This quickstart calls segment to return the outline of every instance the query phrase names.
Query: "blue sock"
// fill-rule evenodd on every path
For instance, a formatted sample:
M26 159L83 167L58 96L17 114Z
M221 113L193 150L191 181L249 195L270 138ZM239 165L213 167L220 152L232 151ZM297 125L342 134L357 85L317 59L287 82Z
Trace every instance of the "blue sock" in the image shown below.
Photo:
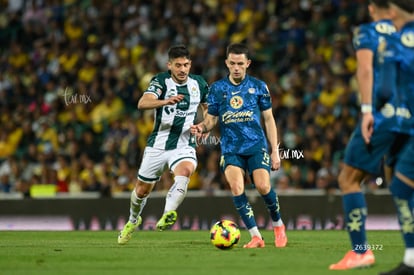
M407 248L414 248L414 227L413 206L412 202L414 189L407 185L398 178L394 176L391 183L390 190L392 194L394 202L396 206L397 210L398 218L401 230L406 247Z
M269 193L265 195L261 195L264 200L267 208L270 214L272 221L276 221L280 220L281 216L280 213L279 209L280 210L278 199L276 194L274 190L271 188Z
M361 191L360 192L347 194L343 196L343 204L345 224L351 240L352 246L352 250L356 252L361 254L366 252L367 248L367 242L365 226L367 211L366 203L365 198Z
M251 205L250 205L246 196L244 192L243 194L242 194L238 196L233 196L233 202L235 206L247 229L250 229L256 226L256 223Z

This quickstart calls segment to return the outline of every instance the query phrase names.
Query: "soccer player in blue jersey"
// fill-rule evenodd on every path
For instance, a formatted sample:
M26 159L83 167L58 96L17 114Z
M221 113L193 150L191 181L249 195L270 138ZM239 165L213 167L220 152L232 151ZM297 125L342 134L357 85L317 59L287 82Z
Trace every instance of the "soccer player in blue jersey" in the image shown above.
M391 93L380 92L379 76L383 52L385 51L386 39L396 31L388 16L388 0L371 0L367 8L374 22L361 25L354 31L353 44L356 52L357 66L356 76L361 97L361 108L362 116L361 121L353 133L345 151L344 165L339 175L338 180L342 195L344 219L351 243L351 250L338 262L329 266L330 270L344 270L369 266L375 264L375 257L368 244L365 227L365 223L367 212L367 207L364 195L361 190L360 184L368 174L379 175L385 154L395 154L393 150L397 151L397 146L393 147L392 145L403 143L396 140L398 136L389 130L395 125L392 116L388 116L386 106L395 96Z
M388 40L386 60L390 60L395 64L394 68L396 71L394 84L397 95L397 107L392 110L395 114L396 124L401 127L401 132L405 132L411 135L411 138L398 158L395 167L395 173L391 181L390 190L397 209L397 213L403 239L405 246L405 251L403 259L399 266L387 272L379 273L382 275L403 275L414 274L414 216L413 212L414 188L414 94L414 0L389 0L390 6L390 16L397 29L397 33ZM384 78L394 74L388 65L384 74ZM386 79L387 85L391 82Z
M118 237L118 243L122 245L127 243L136 229L142 221L141 214L146 203L147 199L155 184L159 179L167 166L174 175L174 182L167 195L163 215L155 226L161 231L169 228L176 222L177 216L176 210L185 198L190 177L197 167L197 161L195 149L195 140L190 131L190 127L195 121L199 105L206 111L207 105L208 83L199 75L190 74L191 62L189 50L184 45L177 45L170 48L168 52L168 71L155 75L138 103L138 108L142 110L155 109L155 123L154 128L148 139L137 177L136 185L131 194L130 205L130 217Z
M219 122L221 137L221 166L233 196L233 202L239 214L252 237L249 243L245 244L243 248L264 248L265 243L256 224L253 210L245 193L244 180L246 172L251 177L257 190L262 197L269 212L274 227L275 247L285 247L287 243L287 238L284 225L282 220L277 196L270 183L270 170L277 170L280 165L280 159L278 153L278 141L276 124L272 111L271 99L267 85L262 81L247 74L247 70L251 62L248 49L244 44L235 43L227 47L225 63L229 71L229 75L211 85L208 100L208 112L205 118L201 123L192 126L192 133L198 136L209 131ZM263 118L266 135L261 124L261 118ZM266 137L271 145L269 149Z

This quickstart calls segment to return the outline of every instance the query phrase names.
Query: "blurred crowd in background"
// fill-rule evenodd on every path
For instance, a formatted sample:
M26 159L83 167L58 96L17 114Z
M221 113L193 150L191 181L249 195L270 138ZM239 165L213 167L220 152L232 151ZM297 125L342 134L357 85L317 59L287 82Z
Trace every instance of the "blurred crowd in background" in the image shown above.
M166 70L168 47L181 42L189 47L192 55L192 72L203 75L210 83L228 74L224 64L226 46L232 42L244 42L250 47L252 63L248 73L267 82L273 99L273 110L278 128L282 166L279 171L272 173L272 185L280 190L311 189L337 189L336 177L340 169L344 148L359 118L359 99L355 78L356 62L352 42L352 30L357 25L369 21L366 1L324 0L177 0L173 1L151 0L7 0L0 0L0 192L19 192L30 197L30 187L39 184L54 184L59 192L75 193L97 191L105 195L132 190L147 137L153 126L153 111L137 111L136 104L154 74ZM189 189L210 191L228 189L219 169L219 132L214 130L209 139L200 141L198 146L199 166L190 183ZM171 176L167 171L154 189L165 190L171 185ZM369 188L378 188L377 184L368 183Z

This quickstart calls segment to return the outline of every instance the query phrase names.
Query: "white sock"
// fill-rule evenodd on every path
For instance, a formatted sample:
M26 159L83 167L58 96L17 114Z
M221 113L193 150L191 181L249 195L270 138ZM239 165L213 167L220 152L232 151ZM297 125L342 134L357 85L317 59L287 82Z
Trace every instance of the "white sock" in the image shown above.
M405 251L404 257L403 261L407 266L414 267L414 248L406 248Z
M144 207L146 203L147 199L147 197L141 198L137 197L135 190L136 189L134 189L131 194L130 201L130 212L129 221L133 222L131 223L136 223L137 221L138 216L141 214Z
M278 227L283 225L284 224L282 220L283 219L279 219L279 220L275 222L276 221L272 221L273 228L274 227Z
M185 197L187 192L188 182L189 184L189 178L184 176L175 176L174 180L175 180L173 185L170 188L166 197L166 202L164 212L165 213L172 210L176 210L180 204L181 204Z
M252 237L257 236L261 238L262 239L261 233L259 231L257 226L254 227L248 230L251 236Z

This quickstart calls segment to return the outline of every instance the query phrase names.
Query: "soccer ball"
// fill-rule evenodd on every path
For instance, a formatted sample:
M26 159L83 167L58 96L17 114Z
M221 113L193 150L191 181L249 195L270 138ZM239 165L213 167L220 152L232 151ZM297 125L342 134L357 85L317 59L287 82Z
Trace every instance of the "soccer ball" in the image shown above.
M235 222L228 220L220 220L215 223L211 228L210 233L210 239L212 244L216 247L223 250L230 249L234 247L238 243L240 239L240 231L238 226Z

